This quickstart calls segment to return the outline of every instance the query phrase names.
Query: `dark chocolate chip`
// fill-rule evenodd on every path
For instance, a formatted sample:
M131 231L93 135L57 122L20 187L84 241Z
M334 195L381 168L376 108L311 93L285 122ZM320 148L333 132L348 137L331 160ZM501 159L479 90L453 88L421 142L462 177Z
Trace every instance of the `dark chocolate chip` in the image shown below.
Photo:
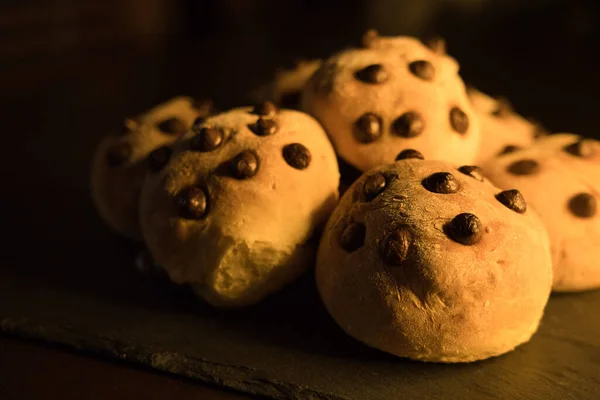
M380 64L372 64L358 71L354 74L355 78L366 83L375 84L380 84L386 82L389 76L388 73L384 67Z
M249 125L249 129L255 134L259 136L268 136L273 134L277 132L278 128L277 122L275 120L268 118L260 117L256 123Z
M293 91L291 92L283 93L280 99L280 101L281 105L285 108L292 109L299 109L300 105L301 97L301 92L299 91Z
M597 214L597 202L596 198L592 195L588 193L580 193L570 198L568 205L570 211L576 216L580 218L590 218Z
M408 257L412 241L412 235L408 226L400 226L386 236L379 244L379 253L384 262L392 266L400 266Z
M419 159L424 160L424 156L419 151L412 149L406 149L402 151L396 156L395 162L396 161L408 159Z
M373 29L368 29L363 35L361 39L361 46L365 48L369 48L373 46L374 42L378 39L379 35L377 31Z
M288 144L289 145L284 146L282 153L285 160L289 165L296 169L302 170L308 167L311 161L311 154L309 150L303 145L298 143Z
M522 214L526 212L527 208L526 202L522 195L519 191L515 189L510 190L502 191L495 196L497 200L510 209L518 213Z
M271 116L275 114L279 111L276 105L271 101L265 101L261 103L254 106L253 110L251 112L258 115L263 116Z
M214 150L220 146L221 146L224 140L224 134L222 130L218 128L210 127L202 127L198 133L191 138L190 144L190 148L195 151L206 152Z
M181 135L185 133L188 129L188 127L184 121L178 118L169 118L157 124L158 129L162 132L171 135Z
M433 66L429 61L423 60L419 60L410 63L409 68L410 72L421 79L429 81L434 79L435 74L435 70Z
M450 119L450 123L453 129L457 132L462 134L466 133L469 127L469 119L467 115L458 107L452 107L449 114Z
M148 163L150 171L157 172L163 168L168 162L170 158L172 153L172 149L168 146L162 146L152 151L148 156Z
M410 111L403 114L397 118L393 122L391 131L395 134L403 137L410 138L415 137L419 135L423 132L425 125L423 118L417 112Z
M175 198L175 203L179 210L180 216L187 219L200 219L205 216L207 209L208 201L207 196L202 188L198 187L189 187L182 190Z
M424 38L422 41L424 45L430 49L435 53L441 55L445 54L446 52L446 44L445 40L441 37L437 36L433 36L433 37Z
M460 188L459 182L456 179L451 173L445 172L438 172L429 176L422 181L422 185L428 190L434 193L443 194L450 194L458 192Z
M514 175L529 175L537 173L539 169L539 165L538 162L532 159L523 159L514 162L510 164L507 168L508 172Z
M380 138L382 134L382 121L380 117L373 113L364 114L356 120L353 126L353 133L354 137L359 143L366 144L373 142Z
M483 176L481 168L474 166L465 165L458 168L458 170L464 174L482 182L484 181Z
M250 151L243 151L236 156L233 160L231 166L231 170L234 177L238 179L247 179L253 177L257 173L259 166L259 162L258 158L255 154Z
M447 228L447 231L451 239L461 244L469 246L478 243L482 238L484 230L483 225L478 217L470 213L461 213L452 219Z
M132 148L130 144L126 142L121 142L116 144L112 145L107 149L106 156L106 160L109 165L114 167L119 166L123 164L128 161L131 156L132 152Z
M512 153L516 151L521 149L521 147L514 145L506 145L498 154L498 155L502 155Z
M497 99L497 108L491 113L495 116L501 118L505 118L513 114L514 112L513 108L510 102L505 98L502 97Z
M577 141L565 147L564 150L569 153L573 155L578 157L585 158L593 156L595 152L593 140L587 140L582 138Z
M382 192L384 191L387 185L387 181L385 177L382 173L378 172L367 177L363 184L363 193L367 201L371 201L376 197Z
M353 252L361 248L364 244L366 232L366 228L364 224L356 222L354 222L346 226L341 236L341 246L345 251L349 252Z

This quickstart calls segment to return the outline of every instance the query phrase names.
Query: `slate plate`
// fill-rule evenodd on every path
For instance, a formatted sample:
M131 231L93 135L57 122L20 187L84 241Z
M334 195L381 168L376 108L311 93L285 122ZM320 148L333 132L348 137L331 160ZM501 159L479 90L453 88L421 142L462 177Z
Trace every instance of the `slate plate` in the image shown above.
M463 365L426 364L395 358L367 347L346 336L332 321L321 306L310 271L298 282L258 306L239 311L218 311L198 302L187 290L162 281L143 278L132 266L137 246L116 238L99 223L83 192L73 192L69 199L81 201L79 209L73 210L59 198L48 199L54 216L70 215L64 219L40 224L32 234L38 246L18 253L21 259L7 259L0 270L0 315L2 332L61 344L80 351L97 354L247 392L277 398L308 399L380 399L403 398L444 399L450 398L535 399L596 399L600 386L600 319L596 318L600 303L600 292L552 296L542 326L531 342L504 356L481 362ZM22 198L17 209L33 209L34 205Z

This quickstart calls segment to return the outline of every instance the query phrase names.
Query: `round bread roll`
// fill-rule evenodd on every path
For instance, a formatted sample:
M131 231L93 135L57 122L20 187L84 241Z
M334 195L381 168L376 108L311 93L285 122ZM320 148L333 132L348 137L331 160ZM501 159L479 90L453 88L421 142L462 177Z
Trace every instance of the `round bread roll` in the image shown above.
M147 170L160 168L167 159L170 152L169 146L189 129L195 119L200 116L208 116L213 104L209 101L195 101L188 97L181 96L172 99L151 109L138 117L125 119L122 135L106 137L97 147L92 163L90 180L93 201L100 215L110 228L122 235L135 240L141 240L142 236L139 221L139 195Z
M477 165L483 164L498 155L511 152L518 149L530 146L538 138L547 134L540 124L524 118L515 112L511 104L504 98L495 99L470 86L467 92L476 115L480 122L481 141L477 158Z
M481 178L480 169L472 166L457 167L453 164L440 161L424 161L418 151L405 150L396 163L372 169L355 182L342 197L323 234L318 254L316 270L317 285L326 308L344 331L368 345L399 356L430 362L468 362L502 354L529 340L538 326L551 289L552 272L548 238L542 223L517 190L501 191Z
M171 280L179 284L191 284L199 296L218 307L240 307L255 303L294 279L314 262L317 244L309 239L326 221L338 200L339 174L334 151L323 130L313 118L301 112L277 109L273 103L267 102L253 108L238 108L209 118L176 144L170 162L159 172L148 175L144 185L141 203L141 220L145 241L156 262L165 269Z
M303 93L301 108L316 117L323 125L341 158L360 171L391 162L402 149L411 148L418 150L428 158L467 164L475 162L480 139L479 126L467 97L464 84L458 73L459 67L454 59L445 54L441 46L427 47L418 40L410 37L378 37L371 32L364 35L362 48L345 50L329 58L311 78Z
M553 290L558 291L577 291L600 288L600 205L600 142L572 134L554 134L538 140L532 147L501 156L488 162L483 168L490 180L500 187L514 187L520 190L539 214L549 233L554 267L554 279Z

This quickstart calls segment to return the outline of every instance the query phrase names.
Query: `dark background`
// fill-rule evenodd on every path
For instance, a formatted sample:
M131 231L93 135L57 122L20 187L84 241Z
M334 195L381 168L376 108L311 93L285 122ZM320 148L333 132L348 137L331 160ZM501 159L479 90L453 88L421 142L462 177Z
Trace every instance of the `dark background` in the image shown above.
M102 0L92 1L68 0L30 1L0 0L0 113L3 138L2 220L5 235L0 268L39 279L98 293L108 291L140 301L151 297L152 288L136 283L139 277L130 268L136 248L111 234L95 214L89 197L88 180L90 157L99 139L106 133L119 128L124 117L135 114L179 94L213 98L221 109L248 103L250 92L269 80L277 66L288 65L296 58L324 57L341 48L356 43L367 28L376 28L382 35L442 35L447 41L449 53L458 59L464 80L490 94L507 96L521 114L539 119L551 132L567 131L600 138L598 115L600 28L600 7L595 0L415 0L411 1L225 0ZM267 321L273 305L268 304L257 311Z

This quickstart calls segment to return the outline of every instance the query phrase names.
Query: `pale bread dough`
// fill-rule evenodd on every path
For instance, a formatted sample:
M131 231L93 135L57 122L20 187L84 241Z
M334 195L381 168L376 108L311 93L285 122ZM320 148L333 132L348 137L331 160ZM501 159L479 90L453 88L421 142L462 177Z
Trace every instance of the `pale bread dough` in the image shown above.
M154 258L168 273L172 281L181 284L191 284L199 295L211 304L221 307L239 307L254 304L294 279L314 262L316 244L309 240L324 224L337 203L339 176L335 153L322 128L313 118L301 112L284 110L262 118L277 123L278 131L265 137L251 132L259 117L249 108L237 108L209 118L202 126L222 132L222 142L211 151L193 151L196 135L190 134L176 144L170 163L157 174L149 174L144 185L141 204L141 220L145 241ZM195 220L181 214L176 205L177 200L189 187L201 188L207 199L205 214ZM243 179L235 178L232 172L233 161L243 152L250 151L258 161L255 175ZM310 152L310 163L303 169L294 168L284 157L287 145L298 143Z

